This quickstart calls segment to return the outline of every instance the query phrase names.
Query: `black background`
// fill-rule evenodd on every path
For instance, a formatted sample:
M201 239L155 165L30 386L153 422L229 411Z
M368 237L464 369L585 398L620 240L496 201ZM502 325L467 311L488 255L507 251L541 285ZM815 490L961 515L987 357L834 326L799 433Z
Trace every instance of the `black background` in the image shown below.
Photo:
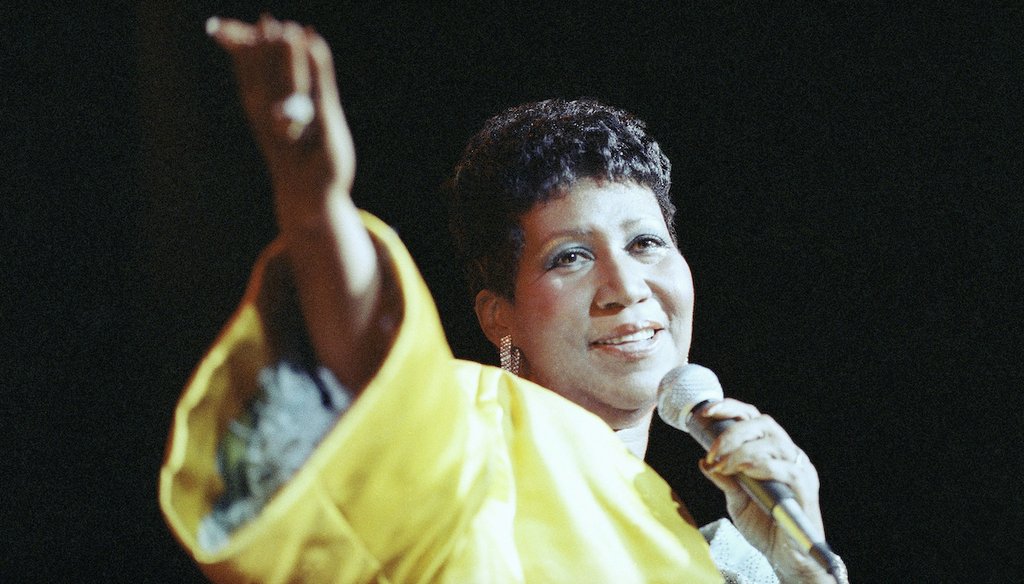
M686 3L654 9L633 4L450 8L352 3L194 3L189 9L153 0L123 7L6 8L0 37L3 253L2 315L4 323L1 579L5 581L201 582L201 576L167 532L156 505L157 474L177 392L235 307L258 251L275 236L267 178L236 99L228 61L202 33L211 13L253 19L263 10L316 25L333 46L343 98L359 152L356 201L399 229L432 287L457 355L495 361L477 328L448 241L438 189L468 138L487 116L515 103L553 96L599 97L641 115L672 159L681 246L695 274L697 307L692 359L716 369L729 394L752 402L778 419L818 465L828 537L857 582L1004 582L1021 578L1021 468L1020 281L1024 17L1019 7L891 7L886 3ZM658 425L650 457L704 520L721 511L716 494L698 478L690 440Z

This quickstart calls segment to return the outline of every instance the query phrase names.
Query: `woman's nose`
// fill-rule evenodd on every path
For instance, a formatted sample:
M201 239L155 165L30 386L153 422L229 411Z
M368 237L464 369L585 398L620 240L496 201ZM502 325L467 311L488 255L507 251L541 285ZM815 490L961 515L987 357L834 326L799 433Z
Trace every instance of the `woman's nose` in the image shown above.
M609 258L604 261L600 271L601 281L596 292L594 301L597 308L605 310L610 308L625 307L641 302L650 297L651 291L646 279L646 275L642 265L627 254L622 254L626 257L618 256Z

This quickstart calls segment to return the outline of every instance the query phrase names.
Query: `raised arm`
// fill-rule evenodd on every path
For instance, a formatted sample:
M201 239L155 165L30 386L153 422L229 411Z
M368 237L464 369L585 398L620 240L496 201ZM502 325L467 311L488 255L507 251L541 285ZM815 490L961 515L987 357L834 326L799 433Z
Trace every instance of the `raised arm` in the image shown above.
M351 136L341 108L330 49L324 39L310 28L264 16L255 26L232 19L211 18L207 25L208 34L232 57L239 91L252 131L269 167L272 179L277 220L296 282L306 326L318 359L352 390L358 392L372 376L385 355L391 339L378 327L393 307L372 240L363 225L350 195L355 169L355 155Z

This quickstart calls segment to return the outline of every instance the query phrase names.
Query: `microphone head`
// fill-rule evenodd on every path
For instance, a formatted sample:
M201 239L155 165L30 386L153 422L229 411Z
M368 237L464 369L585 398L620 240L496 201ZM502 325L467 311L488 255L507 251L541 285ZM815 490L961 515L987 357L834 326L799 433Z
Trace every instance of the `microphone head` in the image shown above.
M710 369L694 364L687 364L674 368L665 375L659 386L658 409L659 416L669 425L687 433L686 420L693 408L704 401L718 401L723 399L723 392L718 378Z

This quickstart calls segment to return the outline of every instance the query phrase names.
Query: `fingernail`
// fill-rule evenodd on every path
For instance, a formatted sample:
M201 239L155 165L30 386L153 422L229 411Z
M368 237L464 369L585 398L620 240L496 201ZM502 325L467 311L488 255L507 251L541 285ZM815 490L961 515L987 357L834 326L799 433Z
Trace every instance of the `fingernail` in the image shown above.
M711 404L701 410L701 415L704 417L709 417L714 414L717 409L717 404Z
M207 19L205 26L205 31L208 36L213 36L219 29L221 24L220 19L216 16L212 16Z

